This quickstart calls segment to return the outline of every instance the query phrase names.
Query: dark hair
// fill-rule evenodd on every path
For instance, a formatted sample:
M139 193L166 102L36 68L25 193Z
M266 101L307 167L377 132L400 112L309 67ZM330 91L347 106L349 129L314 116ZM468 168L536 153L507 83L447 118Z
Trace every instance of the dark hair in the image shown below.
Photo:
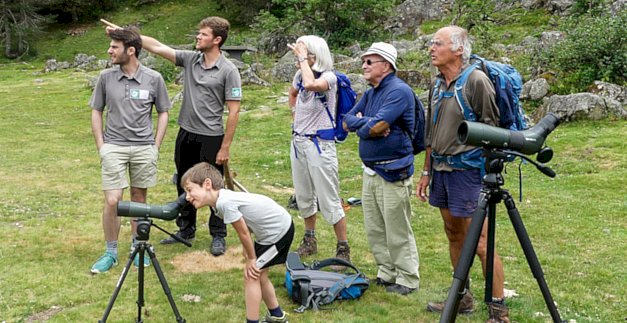
M125 52L127 48L131 47L135 48L135 56L138 58L142 48L142 42L140 33L136 27L129 27L122 29L118 28L111 30L108 34L111 39L117 41L121 41L123 44Z
M218 169L212 165L206 162L202 162L195 165L191 168L186 171L181 179L181 185L184 186L188 182L194 183L202 186L205 180L208 178L211 180L213 189L216 190L223 188L224 184L222 175Z
M230 26L230 24L227 19L215 16L211 16L213 17L208 17L202 20L199 24L198 29L208 27L212 29L213 34L214 38L220 36L221 40L218 47L221 47L227 39Z

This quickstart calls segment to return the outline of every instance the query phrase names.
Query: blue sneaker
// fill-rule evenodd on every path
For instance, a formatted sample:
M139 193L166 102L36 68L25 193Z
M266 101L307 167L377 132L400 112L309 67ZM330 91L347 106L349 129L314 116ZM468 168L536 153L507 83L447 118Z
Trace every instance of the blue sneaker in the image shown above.
M144 267L148 267L151 264L149 256L146 254L144 254L144 256L143 263ZM137 254L134 259L133 262L134 265L137 269L139 266L139 254Z
M115 265L117 265L117 257L112 254L108 252L104 252L106 253L98 259L91 268L91 272L95 274L107 272L109 270Z

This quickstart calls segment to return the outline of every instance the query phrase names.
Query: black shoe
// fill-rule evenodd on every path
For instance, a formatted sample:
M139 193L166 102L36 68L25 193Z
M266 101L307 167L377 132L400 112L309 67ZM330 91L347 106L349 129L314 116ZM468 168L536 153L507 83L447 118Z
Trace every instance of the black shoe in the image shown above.
M223 255L226 251L226 242L224 238L225 237L214 237L211 244L210 251L212 255L217 256Z
M388 282L379 277L377 277L375 283L377 284L375 285L387 287L393 285L394 285L394 283Z
M178 230L174 235L177 237L187 241L191 243L195 238L195 234L186 234L182 233ZM166 238L161 240L160 243L165 245L170 244L174 244L179 243L181 242L172 237L168 237Z
M415 288L410 288L402 285L396 284L392 284L386 287L386 291L390 293L396 293L402 295L406 295L415 291L417 289Z

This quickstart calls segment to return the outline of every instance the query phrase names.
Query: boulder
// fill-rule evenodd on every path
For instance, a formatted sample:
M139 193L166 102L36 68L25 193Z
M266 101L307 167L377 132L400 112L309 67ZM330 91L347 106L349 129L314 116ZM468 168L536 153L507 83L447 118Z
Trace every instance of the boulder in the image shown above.
M564 15L567 13L568 9L572 7L574 0L549 0L548 2L547 9L548 9L552 12L556 13L560 15Z
M406 82L410 87L415 88L429 88L431 80L431 75L427 72L419 70L398 70L396 74L399 78Z
M51 59L46 61L44 68L44 72L46 73L54 71L58 71L58 70L70 68L70 63L63 61L58 63L56 59Z
M606 82L598 81L594 81L593 85L588 89L589 92L597 94L601 96L606 99L613 100L620 102L623 107L627 104L627 87L614 84Z
M547 80L543 78L538 78L533 80L532 80L525 83L522 88L521 97L519 98L524 99L539 100L543 98L549 92L550 86Z
M359 101L359 99L363 94L370 86L366 80L364 78L362 74L350 73L351 74L347 74L347 76L351 82L351 86L356 93L357 93L358 99Z
M285 82L291 82L297 70L296 63L296 59L292 51L288 51L272 68L272 77L274 81Z
M578 93L567 95L554 95L548 98L542 106L536 110L534 117L537 121L550 112L554 113L559 116L562 121L581 120L587 119L592 120L600 120L612 115L621 118L627 118L627 111L623 109L618 101L610 99L605 99L597 94L589 93Z
M247 85L252 84L264 86L270 86L270 83L262 79L255 73L251 67L248 68L240 72L242 83L243 85Z
M392 16L384 25L386 30L390 30L394 34L398 35L403 33L412 32L420 26L423 21L428 20L433 20L442 18L449 13L452 1L448 0L438 0L434 1L426 0L406 0L396 7Z

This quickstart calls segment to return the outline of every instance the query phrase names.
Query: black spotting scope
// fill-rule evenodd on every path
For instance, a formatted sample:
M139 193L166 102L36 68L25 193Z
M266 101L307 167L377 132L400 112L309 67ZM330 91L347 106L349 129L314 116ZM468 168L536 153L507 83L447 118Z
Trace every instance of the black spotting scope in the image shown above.
M118 202L117 210L118 216L133 217L158 218L164 220L173 220L177 217L179 209L187 204L186 197L186 193L182 193L176 200L165 205L150 205L136 202L122 201Z
M531 155L539 151L542 147L547 136L556 128L559 123L559 117L552 113L548 113L545 117L540 120L537 124L529 129L522 131L514 131L492 126L482 123L465 121L459 126L458 130L457 139L459 143L469 145L488 148L499 148L517 151L527 155Z

